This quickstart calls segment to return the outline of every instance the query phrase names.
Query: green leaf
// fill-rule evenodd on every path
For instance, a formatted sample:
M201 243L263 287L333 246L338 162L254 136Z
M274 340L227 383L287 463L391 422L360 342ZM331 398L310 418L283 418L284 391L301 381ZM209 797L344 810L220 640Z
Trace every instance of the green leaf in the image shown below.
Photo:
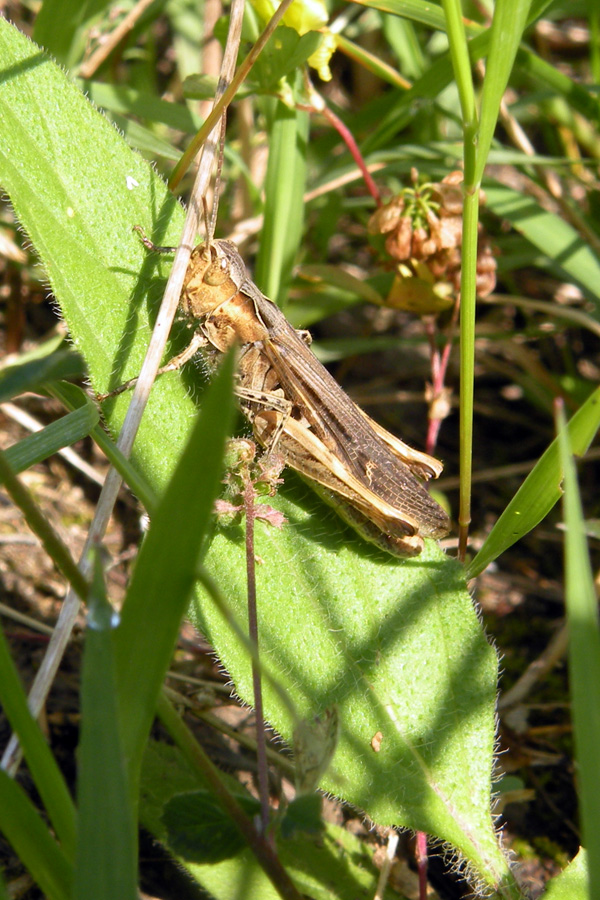
M101 426L97 425L91 430L91 436L126 483L141 502L148 513L152 514L157 505L156 495L144 477L123 454L109 437ZM57 399L68 409L76 410L90 403L90 399L84 391L75 385L60 381L49 386L48 393Z
M322 35L315 31L309 31L301 35L294 28L279 25L252 70L252 77L259 91L267 93L277 93L281 80L305 63L311 55L315 52L322 40Z
M60 62L68 67L73 67L82 57L87 45L91 26L98 21L110 4L107 0L44 0L35 21L34 39L43 46ZM56 26L60 21L60 27Z
M588 875L587 854L584 849L580 849L579 853L563 871L549 882L545 891L540 900L590 900L591 896L588 887Z
M137 884L137 845L134 813L128 787L126 765L119 728L113 636L118 617L106 599L100 555L96 549L94 556L94 577L88 600L88 613L81 681L81 727L78 751L78 843L74 882L73 900L134 900L138 897Z
M495 654L485 639L464 584L461 569L429 541L423 554L414 560L394 562L370 548L343 527L291 473L276 503L289 520L280 533L257 522L256 552L262 563L257 569L261 659L292 700L298 716L308 718L335 704L339 709L341 732L337 751L321 787L365 810L375 822L423 830L455 845L490 882L506 877L505 863L492 828L489 807L494 736ZM230 600L232 613L241 622L245 614L245 573L240 557L242 532L234 527L218 533L204 562ZM219 644L220 657L229 672L234 672L238 693L248 701L252 695L250 663L233 635L224 633L220 616L206 596L197 606L197 622L202 632ZM264 695L269 722L289 741L295 724L279 696L265 682ZM370 741L379 730L384 734L380 753L374 752Z
M177 161L181 155L180 151L172 144L156 135L153 131L126 117L114 113L112 117L116 126L121 130L131 147L150 156L158 156L171 161Z
M316 900L352 900L374 896L379 875L367 846L357 838L338 826L327 825L325 835L316 840L303 834L290 841L280 841L277 846L278 856L301 894ZM215 865L197 865L192 863L185 865L192 876L217 900L239 900L241 895L246 900L280 900L280 896L250 853L246 851L231 859ZM398 894L388 886L383 894L384 900L398 900Z
M322 799L320 795L315 793L298 796L288 805L280 826L282 838L287 839L295 837L298 833L317 834L325 830L325 825L322 816Z
M379 873L373 862L371 847L341 827L327 824L325 833L316 840L303 834L291 840L279 840L277 847L278 855L301 892L318 900L353 900L374 895ZM145 756L142 786L143 798L141 813L143 823L162 843L168 839L162 816L162 810L174 796L197 790L199 786L198 776L177 748L150 741ZM238 900L242 894L245 900L279 900L279 895L249 850L245 850L237 856L215 864L194 864L181 855L178 860L198 883L218 900ZM397 899L397 894L389 889L384 894L385 900ZM239 784L232 780L232 789L239 795Z
M191 135L196 133L202 123L201 119L186 106L160 99L152 94L124 86L113 85L95 81L81 81L81 87L95 104L115 114L126 116L135 115L150 122L161 123L171 128ZM214 96L216 85L215 79L210 97Z
M331 265L303 264L298 273L300 278L305 279L315 288L321 288L330 286L354 298L358 298L366 302L382 305L386 302L380 292L367 281L360 279L338 266Z
M415 21L435 30L446 31L446 20L440 5L430 3L425 0L356 0L362 5L370 7Z
M495 524L482 547L468 567L468 578L475 578L495 559L543 520L562 495L561 486L563 475L558 442L556 438L532 470ZM598 388L575 414L568 424L570 446L576 455L581 456L586 452L600 425L600 388Z
M43 893L48 900L71 900L71 891L72 869L65 856L50 834L48 827L20 786L2 770L0 770L0 829Z
M244 839L232 820L221 808L213 797L206 790L174 796L166 805L162 817L167 833L167 840L172 852L192 863L213 863L222 861L238 854L245 846ZM238 796L237 800L248 815L252 817L260 813L260 804L255 798L248 796Z

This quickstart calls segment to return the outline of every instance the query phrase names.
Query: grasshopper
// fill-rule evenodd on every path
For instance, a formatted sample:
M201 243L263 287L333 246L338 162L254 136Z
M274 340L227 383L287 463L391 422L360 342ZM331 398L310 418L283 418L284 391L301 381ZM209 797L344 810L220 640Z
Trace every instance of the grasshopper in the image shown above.
M270 451L276 447L280 454L362 537L397 557L417 556L423 548L423 536L439 538L447 534L451 524L445 511L431 498L419 480L439 476L443 465L437 460L408 446L377 424L353 402L309 349L310 334L294 330L278 307L262 293L254 283L235 245L224 239L198 245L192 252L180 301L182 314L199 325L188 348L159 371L163 372L181 367L203 344L225 353L233 344L241 345L237 393L258 442ZM157 249L148 240L143 242L151 249ZM134 383L129 381L119 392Z
M397 556L416 556L423 547L422 535L438 538L448 533L450 525L446 512L430 497L416 476L427 480L442 473L441 462L410 447L374 422L351 400L310 350L308 332L296 332L276 305L261 292L253 282L234 243L222 239L193 249L180 304L185 315L201 322L200 332L212 346L223 352L236 342L241 345L238 392L243 412L252 423L255 436L262 445L270 449L275 445L288 464L309 480L329 504L365 538Z

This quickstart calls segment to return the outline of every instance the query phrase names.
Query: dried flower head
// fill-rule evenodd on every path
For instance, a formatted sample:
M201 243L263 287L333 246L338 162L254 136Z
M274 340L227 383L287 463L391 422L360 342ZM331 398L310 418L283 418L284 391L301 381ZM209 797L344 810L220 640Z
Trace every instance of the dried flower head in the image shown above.
M395 262L396 276L388 298L389 305L423 315L441 312L453 305L460 289L463 198L461 184L463 176L459 171L452 172L440 182L418 185L418 173L413 169L412 176L413 186L405 189L371 216L368 226L369 233L385 235L385 250ZM488 240L480 225L477 267L477 291L480 297L487 296L495 287L496 262Z

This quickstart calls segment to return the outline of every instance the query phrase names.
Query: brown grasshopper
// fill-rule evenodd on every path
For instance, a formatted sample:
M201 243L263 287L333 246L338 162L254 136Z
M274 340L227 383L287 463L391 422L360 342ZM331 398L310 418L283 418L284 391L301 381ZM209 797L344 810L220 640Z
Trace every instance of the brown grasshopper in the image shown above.
M236 343L241 346L237 391L243 412L252 424L255 437L264 448L277 450L361 536L397 557L415 556L422 551L424 537L440 538L449 532L450 522L446 512L429 495L416 476L426 480L442 473L441 462L406 445L369 418L347 395L309 349L310 334L293 330L280 309L255 286L235 245L225 239L198 245L192 252L181 296L182 314L200 324L188 348L159 371L175 370L189 360L200 346L209 344L223 353ZM135 378L116 391L120 392L135 383ZM143 239L149 249L160 249Z
M450 524L447 514L429 495L415 475L427 480L440 474L443 466L436 459L414 450L382 428L355 405L309 349L309 334L294 330L277 306L260 292L252 280L234 243L221 240L194 248L180 301L184 314L200 322L200 333L212 346L223 352L236 342L241 345L238 393L242 409L252 424L256 439L268 449L275 446L289 465L312 482L316 489L363 537L397 556L416 556L423 547L422 535L438 538L448 533Z

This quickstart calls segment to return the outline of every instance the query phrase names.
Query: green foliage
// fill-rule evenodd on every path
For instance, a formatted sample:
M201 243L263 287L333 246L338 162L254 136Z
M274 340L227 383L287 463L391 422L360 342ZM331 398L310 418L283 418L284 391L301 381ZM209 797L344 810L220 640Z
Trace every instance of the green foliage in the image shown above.
M196 791L175 796L165 804L162 816L162 820L167 833L167 841L174 853L193 863L216 863L237 855L245 846L245 841L235 824L207 791ZM238 802L249 816L253 817L259 815L260 805L256 799L247 796L238 798Z
M180 158L180 134L193 135L200 121L194 109L164 101L152 38L143 37L162 7L154 3L120 48L117 60L82 85L103 116L60 68L5 20L0 20L0 45L7 72L0 86L0 182L38 255L79 354L51 341L0 374L0 400L31 390L49 392L70 412L7 452L19 472L88 434L100 444L152 516L116 630L106 620L89 632L83 676L79 845L74 853L73 811L2 650L2 703L20 735L56 840L22 791L2 774L0 827L48 897L85 897L133 896L135 889L135 820L141 776L141 818L198 881L217 898L274 896L274 888L198 775L147 743L158 695L184 613L198 578L202 579L191 612L246 702L252 702L253 690L245 630L246 578L243 525L212 525L211 508L221 475L224 439L231 432L233 359L226 360L210 389L194 367L160 378L153 391L129 462L100 428L96 406L77 388L58 381L80 374L83 357L95 391L108 391L139 372L170 263L144 249L132 229L137 224L158 244L177 243L184 213L155 170L133 149L164 161ZM464 862L473 884L501 897L519 897L491 818L497 661L472 604L462 568L431 542L416 560L395 561L359 540L299 479L288 473L272 504L287 516L283 529L256 522L257 586L266 719L289 744L298 723L335 707L340 720L338 746L320 786L362 810L376 823L422 830L447 844ZM584 315L598 328L598 256L591 223L573 205L550 208L532 195L484 177L488 159L538 175L540 164L563 165L560 149L531 158L502 144L495 128L508 79L526 98L529 87L558 99L597 128L597 96L526 45L526 31L547 3L498 2L490 27L466 19L457 0L436 6L419 0L366 0L357 18L340 16L340 50L391 86L385 94L342 114L381 184L399 185L414 164L433 179L457 164L463 143L466 193L461 318L461 451L463 481L470 474L476 338L475 277L479 182L486 181L486 210L519 232L519 265L541 266L578 285L590 305ZM254 105L269 153L264 180L247 191L246 212L263 216L256 266L256 283L283 306L295 326L306 326L362 300L384 305L391 277L331 266L329 250L367 218L364 191L340 191L352 168L338 136L293 101L313 102L299 71L323 36L281 27L242 89ZM376 880L369 849L343 830L322 824L315 794L296 800L277 824L277 850L299 890L314 898L373 896ZM473 577L531 531L555 506L567 461L555 440L498 519L467 573ZM588 744L600 706L584 680L597 665L597 646L579 640L575 605L587 565L572 477L567 486L569 612L574 618L574 705L580 744L586 797L597 788ZM60 64L77 70L93 27L106 28L106 3L44 0L33 35ZM214 83L193 74L202 24L193 3L167 3L177 77L193 96L211 96ZM597 391L574 409L567 431L573 452L585 454L599 425ZM327 360L399 346L397 336L368 333L320 345ZM229 178L251 179L246 150L252 142L240 115L225 155ZM545 896L586 896L581 861L558 877ZM129 397L108 399L102 410L113 438L123 423ZM576 398L590 386L576 371L565 371L557 381ZM587 841L595 847L598 815L583 802ZM387 46L379 59L362 45L380 28ZM190 334L179 323L171 336L168 356L183 348ZM479 59L487 60L480 99L470 70ZM97 625L106 609L98 580L91 615ZM548 415L553 387L545 383L541 407ZM462 517L469 513L469 491L463 486ZM311 260L298 279L294 272L300 258ZM507 276L517 257L504 254ZM313 186L319 189L307 205L302 198ZM498 247L510 246L498 227ZM517 384L532 384L515 368ZM225 215L235 205L223 195ZM252 816L255 801L241 803Z

